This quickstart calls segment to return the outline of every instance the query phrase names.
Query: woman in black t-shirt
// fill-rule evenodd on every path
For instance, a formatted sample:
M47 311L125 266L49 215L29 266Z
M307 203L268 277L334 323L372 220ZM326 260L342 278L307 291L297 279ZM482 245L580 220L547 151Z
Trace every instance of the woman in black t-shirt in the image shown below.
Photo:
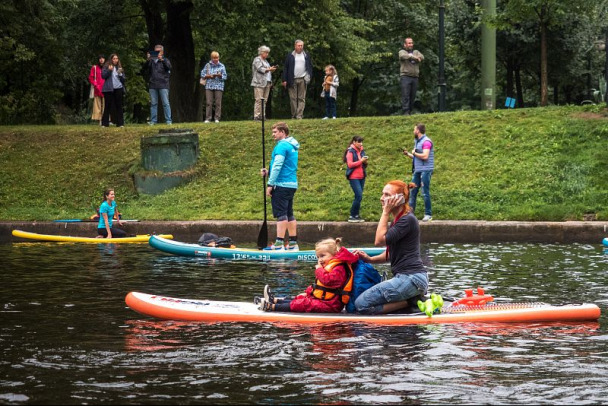
M408 184L399 180L393 180L384 186L381 199L383 210L376 232L375 241L375 246L387 246L386 251L379 255L372 257L361 251L355 251L365 263L380 263L390 261L393 278L384 281L363 292L354 302L358 313L371 314L389 313L407 307L409 299L425 294L428 287L428 277L420 255L420 244L419 240L420 232L418 221L409 207L409 190L417 186L412 183ZM392 215L394 221L389 225L389 220Z

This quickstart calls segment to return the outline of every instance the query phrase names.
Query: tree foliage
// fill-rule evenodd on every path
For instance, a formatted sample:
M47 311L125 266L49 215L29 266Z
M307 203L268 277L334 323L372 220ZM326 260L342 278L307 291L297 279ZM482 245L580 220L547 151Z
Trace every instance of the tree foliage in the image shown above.
M269 118L289 117L289 100L280 78L286 55L293 50L294 39L302 39L313 60L314 74L307 98L306 117L324 116L320 92L324 65L334 64L339 72L341 83L338 93L338 115L398 115L400 101L398 52L405 37L410 36L425 57L421 72L417 104L419 111L429 112L437 110L438 32L438 2L418 0L106 0L7 0L0 4L0 123L32 123L87 122L89 111L87 76L99 53L119 55L127 77L127 94L125 108L127 122L145 122L149 113L149 99L143 67L146 51L158 43L163 44L173 66L170 97L175 122L202 120L204 93L198 82L199 74L211 51L217 50L228 71L223 107L225 120L252 118L251 63L261 44L272 48L268 59L280 69L273 75L274 85L268 105ZM501 97L517 97L518 106L576 103L591 99L605 68L606 54L598 51L607 34L607 0L572 1L568 0L506 0L498 2L498 15L494 21L482 22L479 2L474 0L446 0L446 53L445 66L448 108L452 110L480 108L480 25L487 22L497 27L497 94Z

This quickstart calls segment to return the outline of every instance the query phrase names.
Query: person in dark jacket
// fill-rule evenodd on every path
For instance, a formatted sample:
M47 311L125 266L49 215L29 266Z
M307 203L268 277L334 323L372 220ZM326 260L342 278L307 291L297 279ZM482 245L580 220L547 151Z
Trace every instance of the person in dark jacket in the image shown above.
M105 81L103 85L102 90L104 97L104 111L102 117L102 127L109 127L109 121L110 115L116 127L124 127L123 101L125 90L125 75L121 64L117 54L112 54L104 65L101 75Z
M157 123L157 114L159 95L162 103L166 124L172 124L171 110L169 100L169 94L171 67L170 61L164 57L164 47L161 45L155 45L153 54L147 53L146 69L148 69L149 83L149 91L151 103L150 110L150 119L149 124L153 125Z
M352 139L350 145L344 153L343 161L347 164L346 176L354 193L354 199L350 211L348 222L354 223L366 221L360 217L360 209L365 182L367 164L368 158L363 148L363 137L356 135Z
M282 83L283 87L287 88L290 97L291 115L293 119L302 119L305 106L306 91L312 77L312 63L309 54L304 51L304 42L299 39L295 41L294 50L288 54L286 58L282 75L283 82Z

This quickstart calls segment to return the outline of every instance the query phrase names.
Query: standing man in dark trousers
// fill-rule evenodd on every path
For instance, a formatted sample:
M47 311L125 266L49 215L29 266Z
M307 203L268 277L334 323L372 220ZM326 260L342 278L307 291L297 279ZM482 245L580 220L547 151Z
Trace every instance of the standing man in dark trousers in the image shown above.
M147 53L147 58L146 65L149 75L149 91L151 103L149 125L155 125L157 121L158 102L160 97L163 108L166 124L172 124L171 110L169 102L169 82L171 70L171 64L169 60L164 57L164 48L161 44L154 47L154 54Z
M405 38L403 49L399 51L400 71L401 101L403 115L411 115L416 96L418 84L419 72L420 63L424 60L423 54L416 50L414 50L414 42L412 38Z
M304 51L304 42L298 39L295 42L293 51L287 55L284 65L282 76L283 81L282 84L288 91L290 99L291 113L292 119L302 119L305 106L306 93L307 87L312 77L312 63L309 54Z

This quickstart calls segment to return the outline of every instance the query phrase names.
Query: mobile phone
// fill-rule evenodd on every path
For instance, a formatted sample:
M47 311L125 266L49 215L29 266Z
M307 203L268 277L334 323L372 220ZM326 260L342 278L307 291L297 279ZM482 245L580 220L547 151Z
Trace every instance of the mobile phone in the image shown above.
M157 58L159 55L159 51L150 51L149 54L150 52L150 57Z
M400 193L394 196L398 196L397 197L395 205L401 205L405 203L405 201L404 194Z

